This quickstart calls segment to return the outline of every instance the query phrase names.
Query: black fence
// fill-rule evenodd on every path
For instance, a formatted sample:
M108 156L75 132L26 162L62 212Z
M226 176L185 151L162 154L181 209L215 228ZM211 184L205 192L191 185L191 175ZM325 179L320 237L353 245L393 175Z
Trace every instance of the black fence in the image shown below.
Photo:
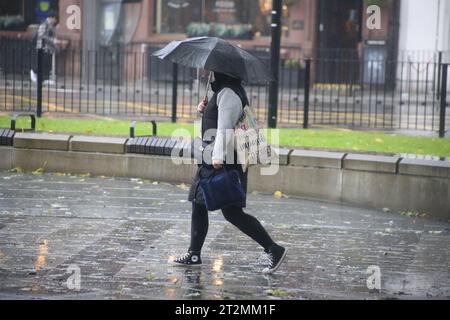
M382 60L316 60L312 59L311 64L311 80L309 100L309 114L310 124L390 129L431 130L437 131L439 127L439 117L441 104L439 91L441 82L439 78L445 65L434 62L392 61ZM290 108L288 102L286 122L293 118L300 118L297 114L304 112L301 107ZM325 83L316 80L324 70L335 69L331 81ZM446 97L447 87L443 88Z
M359 128L421 130L438 131L444 122L444 130L448 130L450 125L449 112L443 113L441 107L445 109L448 91L442 78L447 53L427 53L420 56L409 54L400 54L398 60L376 59L367 59L367 54L359 57L356 51L311 51L300 58L283 60L280 66L279 83L278 125L290 127L329 126L341 126ZM195 108L205 93L206 76L197 70L174 65L150 56L159 46L141 46L99 48L95 50L61 50L55 56L51 64L53 68L43 85L42 98L42 112L82 113L126 117L149 117L153 118L191 121L200 117ZM36 69L37 56L32 44L26 41L0 40L0 111L36 111L38 102L37 85L31 78L30 69ZM250 102L261 122L267 122L268 86L247 82L246 87ZM261 49L252 52L264 60L268 59L268 50Z

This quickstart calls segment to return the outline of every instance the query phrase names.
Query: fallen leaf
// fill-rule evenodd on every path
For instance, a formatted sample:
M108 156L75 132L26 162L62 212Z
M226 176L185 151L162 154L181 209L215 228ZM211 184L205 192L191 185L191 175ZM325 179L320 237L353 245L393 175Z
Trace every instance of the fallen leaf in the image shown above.
M66 173L63 173L57 172L53 174L56 176L66 176Z
M276 290L268 289L270 290L266 290L266 294L270 295L271 296L284 296L288 295L288 292L284 290L280 289L274 289Z
M189 188L186 184L182 183L183 184L180 184L177 186L183 190L189 190Z
M16 167L10 170L12 172L18 173L22 173L24 172L22 168L20 167Z
M44 168L39 168L37 169L31 173L34 175L42 175L44 172Z

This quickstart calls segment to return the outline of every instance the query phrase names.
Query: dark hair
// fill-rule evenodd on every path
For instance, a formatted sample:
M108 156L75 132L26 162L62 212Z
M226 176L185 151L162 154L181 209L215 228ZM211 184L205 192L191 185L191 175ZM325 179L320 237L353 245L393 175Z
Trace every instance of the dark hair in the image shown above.
M58 21L59 19L58 13L54 10L50 10L47 17L52 18L56 18Z
M230 83L241 84L241 79L230 76L229 75L217 72L214 71L214 76L217 81L221 83Z

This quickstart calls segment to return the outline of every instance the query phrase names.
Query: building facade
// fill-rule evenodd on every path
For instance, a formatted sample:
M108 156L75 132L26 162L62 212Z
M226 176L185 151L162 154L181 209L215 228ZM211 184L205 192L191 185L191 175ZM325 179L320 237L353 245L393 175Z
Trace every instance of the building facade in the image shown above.
M450 12L450 1L442 0L430 0L426 1L414 0L402 1L400 18L401 22L399 40L399 46L400 52L408 52L411 54L421 55L425 58L430 56L434 52L440 51L446 53L443 57L448 59L448 53L450 50L450 17L448 13Z
M59 11L61 22L59 28L59 35L69 40L76 49L82 45L99 46L154 44L162 44L174 39L206 34L219 36L241 44L245 47L261 48L270 46L270 32L272 0L28 0L3 2L0 6L0 16L18 15L23 17L25 26L30 26L23 30L0 30L2 36L8 35L12 36L16 33L28 34L34 30L36 24L44 18L47 11L51 9ZM284 0L283 5L283 32L282 36L283 54L288 56L297 57L299 52L306 52L316 49L343 49L356 50L376 42L391 45L398 43L398 20L399 0ZM381 30L369 30L366 26L367 8L372 2L381 6ZM77 5L81 10L81 30L68 29L65 22L72 13L67 11L70 5ZM402 18L408 23L410 8L424 7L420 0L413 0L417 5L403 0L406 9L402 9Z
M115 50L121 48L140 53L148 53L172 40L201 35L211 35L218 36L265 55L269 55L272 0L25 0L15 1L2 1L0 5L0 38L31 38L40 22L50 10L58 10L60 18L58 29L59 37L70 41L69 49L80 51L73 60L76 65L73 69L78 70L84 60L95 59L89 56L90 52L100 50ZM450 52L450 18L446 13L450 11L450 1L443 0L284 0L282 16L282 66L306 57L329 59L376 60L394 60L412 52L430 52L433 56L436 51ZM124 64L123 69L130 70L138 63L138 72L145 67L144 57L120 63L120 58L111 53L111 60L105 64ZM371 4L380 8L378 28L370 28L368 21L372 18ZM66 22L74 15L73 6L80 8L80 28L72 28ZM5 28L4 16L17 18L15 24L11 23ZM84 70L84 74L94 71Z

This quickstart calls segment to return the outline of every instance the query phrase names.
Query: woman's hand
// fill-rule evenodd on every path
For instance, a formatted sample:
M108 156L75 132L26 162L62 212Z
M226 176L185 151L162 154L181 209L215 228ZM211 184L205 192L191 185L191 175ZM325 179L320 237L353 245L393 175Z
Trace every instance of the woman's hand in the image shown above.
M208 100L206 99L205 99L201 102L200 103L197 108L198 112L203 113L204 109L205 109L207 104L208 104Z
M219 160L213 160L212 164L213 164L214 169L218 170L222 168L223 166L223 161Z

